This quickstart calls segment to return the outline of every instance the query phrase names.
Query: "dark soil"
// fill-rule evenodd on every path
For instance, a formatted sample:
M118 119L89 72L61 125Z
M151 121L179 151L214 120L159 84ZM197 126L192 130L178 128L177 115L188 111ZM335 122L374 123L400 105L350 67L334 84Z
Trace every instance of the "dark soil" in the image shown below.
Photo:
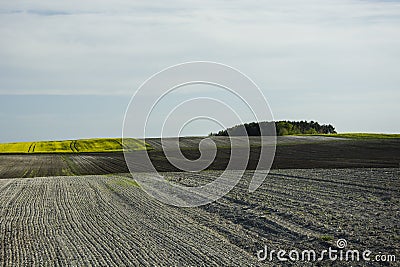
M312 142L285 143L277 146L272 169L290 169L329 168L400 168L400 139L371 139L369 140L343 140ZM77 175L123 173L129 172L124 157L123 153L81 153L71 154L40 154L0 155L0 178L27 177L53 176L60 175ZM181 171L168 162L162 150L153 150L148 152L142 151L134 152L130 154L137 163L134 167L134 171L145 171L149 169L142 166L143 152L148 154L157 171ZM212 170L224 170L230 159L230 148L218 148L217 155L214 161L207 169ZM247 169L254 170L257 165L261 146L252 146ZM195 143L181 151L189 159L196 159L201 155ZM241 150L246 148L235 148Z

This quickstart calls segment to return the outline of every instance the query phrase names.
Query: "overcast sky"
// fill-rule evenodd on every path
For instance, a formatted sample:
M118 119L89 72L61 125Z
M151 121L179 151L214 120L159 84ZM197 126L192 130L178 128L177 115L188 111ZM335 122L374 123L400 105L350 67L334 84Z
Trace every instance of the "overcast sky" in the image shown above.
M51 0L9 1L1 0L0 8L0 142L48 139L66 139L103 136L120 136L124 112L131 96L148 77L169 66L188 61L200 60L220 62L239 69L255 81L265 94L276 120L316 120L322 123L332 123L339 132L399 132L400 94L400 1L325 0L261 1L145 1L117 0L55 1ZM206 134L217 128L200 126L188 130L186 134Z

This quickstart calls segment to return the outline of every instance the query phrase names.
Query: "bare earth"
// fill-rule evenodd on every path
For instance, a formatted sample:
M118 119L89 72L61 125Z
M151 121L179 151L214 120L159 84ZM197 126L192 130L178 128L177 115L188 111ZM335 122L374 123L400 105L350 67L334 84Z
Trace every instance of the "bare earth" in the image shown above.
M356 140L315 136L286 136L277 138L278 144L272 168L277 169L334 168L400 168L400 139ZM72 175L90 175L124 173L129 172L124 157L123 153L67 153L65 154L0 154L0 179L7 178L38 177ZM146 140L155 150L149 151L149 155L156 169L163 172L180 171L166 159L161 147L160 139ZM209 166L208 170L225 170L230 159L229 139L225 137L213 137L219 147L214 162ZM190 159L197 159L200 155L198 145L202 138L196 137L180 139L183 154ZM247 169L254 170L258 163L260 151L260 139L251 136L250 141L252 147ZM139 162L137 171L141 171L140 160L144 155L145 151L131 152Z
M65 176L0 179L0 266L58 265L165 266L255 266L262 265L305 266L310 265L331 266L397 266L397 262L383 264L375 262L344 262L327 260L318 263L265 261L259 262L255 254L266 245L271 250L313 249L317 251L336 246L335 241L339 238L346 238L349 249L372 250L371 256L379 253L394 254L400 261L400 185L398 168L372 168L354 169L301 169L273 170L259 189L251 194L246 190L253 171L248 171L237 187L226 196L216 202L197 208L178 208L165 205L152 198L133 184L129 175L116 175ZM204 171L200 173L164 173L170 181L190 185L204 184L216 178L221 171Z

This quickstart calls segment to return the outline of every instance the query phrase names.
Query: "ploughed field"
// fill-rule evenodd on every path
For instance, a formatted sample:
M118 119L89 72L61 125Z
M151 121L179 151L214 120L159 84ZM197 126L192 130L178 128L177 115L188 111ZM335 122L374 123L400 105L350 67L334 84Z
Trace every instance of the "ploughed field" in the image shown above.
M57 265L168 266L241 266L272 265L270 261L258 262L255 254L266 246L270 249L298 250L311 249L321 251L329 247L336 248L335 241L341 237L347 240L349 249L363 250L368 249L372 251L371 257L379 252L400 256L400 195L399 168L365 168L361 169L300 169L272 170L261 187L252 194L247 189L253 171L247 171L241 181L228 195L213 203L198 208L177 208L163 204L149 196L126 174L78 176L65 176L0 179L0 265L5 266ZM221 171L204 171L199 173L165 172L164 176L172 182L193 186L213 181ZM383 266L376 262L366 263L362 261L350 263L326 260L321 266ZM306 262L285 262L282 266L307 266ZM385 266L396 266L394 262Z
M335 241L342 237L348 241L347 249L372 250L371 258L378 253L396 256L397 262L388 263L368 262L350 262L325 260L319 266L398 266L400 235L400 139L349 139L314 136L310 137L279 137L273 167L261 187L252 193L248 193L248 186L259 155L261 142L268 146L270 141L250 137L251 153L245 176L230 193L216 202L195 208L178 208L162 204L145 193L133 178L144 174L138 162L137 171L129 175L122 151L123 144L109 139L110 146L121 152L82 153L42 153L32 152L0 154L0 266L60 265L133 266L312 266L317 263L297 262L278 262L275 256L273 262L257 260L256 253L267 246L268 250L313 250L319 252L330 247L336 248ZM137 146L129 151L139 159L147 152L157 170L173 183L195 186L213 181L225 168L230 156L229 139L222 137L212 137L218 146L217 157L207 170L195 173L179 172L165 159L160 139L132 140ZM202 138L182 138L168 141L179 141L184 155L191 159L199 158L198 144ZM235 149L247 149L245 144Z
M400 167L400 138L384 139L350 139L314 136L289 136L285 137L278 137L275 158L271 168L275 169L314 168L368 168L375 167L396 168ZM0 154L0 178L10 178L52 176L124 173L129 172L122 152L111 152L83 153L48 153ZM169 162L163 153L160 139L147 139L145 149L128 152L139 161L136 171L144 171L140 165L140 159L144 157L144 153L148 154L155 167L159 171L180 171ZM218 146L215 160L208 168L208 170L225 170L230 158L229 138L224 137L212 137ZM200 154L198 145L202 138L193 137L191 138L180 138L179 142L182 148L182 153L188 158L193 160L199 158ZM250 137L251 151L247 169L254 170L258 162L261 142L259 138ZM247 149L243 141L243 148L240 144L236 149ZM270 142L267 138L266 145L267 149ZM173 143L174 139L170 138L168 142Z

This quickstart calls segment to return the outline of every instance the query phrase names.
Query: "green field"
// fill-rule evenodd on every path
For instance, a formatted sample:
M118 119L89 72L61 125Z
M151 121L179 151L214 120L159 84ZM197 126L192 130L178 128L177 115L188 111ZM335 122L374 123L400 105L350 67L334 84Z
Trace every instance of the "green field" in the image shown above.
M360 139L383 139L396 138L400 138L400 134L391 134L373 133L340 133L336 134L318 134L318 136L335 137L345 138Z
M139 150L145 150L151 147L141 140L130 138L125 138L122 145L122 138L97 138L95 139L83 139L75 140L53 141L24 142L0 144L0 153L70 153L93 152L117 152Z

